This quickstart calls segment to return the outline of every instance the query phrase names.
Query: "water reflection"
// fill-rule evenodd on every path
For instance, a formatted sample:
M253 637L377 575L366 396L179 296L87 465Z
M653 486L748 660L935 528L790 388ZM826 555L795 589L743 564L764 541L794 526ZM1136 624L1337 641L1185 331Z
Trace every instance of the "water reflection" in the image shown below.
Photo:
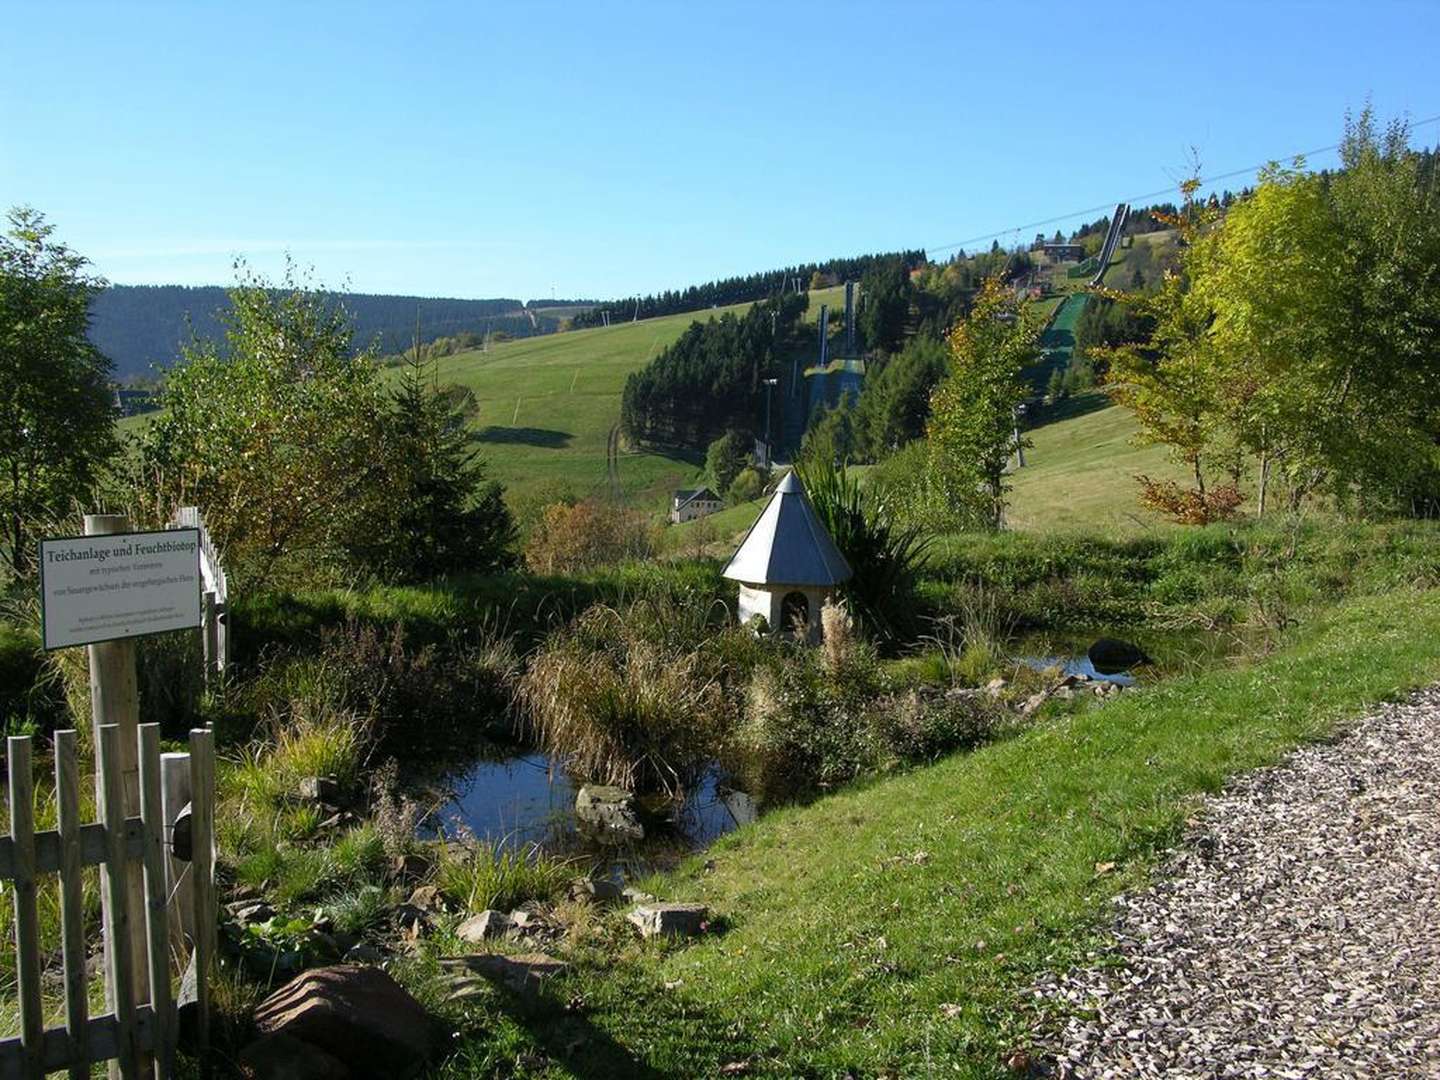
M457 837L467 834L496 847L524 848L536 844L556 854L581 856L630 874L663 868L706 846L729 831L756 818L759 808L750 796L728 786L718 769L709 769L698 786L680 805L656 807L645 819L646 835L643 841L613 845L577 823L574 810L579 786L552 757L533 751L497 761L477 761L447 786L450 796L421 828L429 836Z

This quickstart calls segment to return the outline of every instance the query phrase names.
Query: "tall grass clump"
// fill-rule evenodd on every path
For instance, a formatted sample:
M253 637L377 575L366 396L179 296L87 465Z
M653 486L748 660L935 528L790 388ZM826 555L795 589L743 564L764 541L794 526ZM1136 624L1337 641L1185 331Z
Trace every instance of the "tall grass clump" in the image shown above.
M915 586L926 559L929 540L918 526L901 524L883 494L863 492L855 475L825 459L813 459L798 471L814 510L855 573L843 588L845 596L871 631L889 642L911 641L917 627L914 599Z
M564 759L571 771L582 778L640 792L661 792L675 797L692 786L713 758L731 718L717 662L683 628L673 634L665 633L665 618L654 603L641 603L624 612L608 606L592 607L565 629L557 631L535 656L519 687L525 716L535 739L550 753Z
M549 900L559 893L576 872L573 862L546 855L538 846L530 845L523 849L497 848L470 843L442 845L434 881L443 895L466 911L491 909L510 910L526 902Z

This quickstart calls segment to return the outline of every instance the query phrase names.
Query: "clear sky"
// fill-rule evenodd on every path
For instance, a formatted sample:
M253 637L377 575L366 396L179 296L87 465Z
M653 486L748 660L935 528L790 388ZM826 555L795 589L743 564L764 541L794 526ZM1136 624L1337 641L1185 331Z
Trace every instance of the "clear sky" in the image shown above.
M228 283L236 254L272 274L287 250L333 288L467 297L619 296L837 255L941 245L1170 186L1185 172L1192 145L1209 174L1336 142L1345 110L1371 98L1381 116L1440 114L1440 1L1345 3L879 3L480 4L267 2L170 4L0 0L0 203L35 205L115 283ZM1435 143L1440 123L1417 130L1417 142Z

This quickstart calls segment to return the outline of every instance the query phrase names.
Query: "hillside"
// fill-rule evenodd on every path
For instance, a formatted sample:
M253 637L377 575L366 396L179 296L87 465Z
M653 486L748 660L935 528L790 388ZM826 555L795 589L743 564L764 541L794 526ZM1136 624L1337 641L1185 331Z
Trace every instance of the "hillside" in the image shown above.
M588 494L606 485L610 431L618 424L624 380L677 338L693 322L731 311L742 312L748 303L497 344L488 351L473 350L438 360L438 379L471 388L481 405L476 425L491 475L506 485L513 497L522 498L534 492ZM656 508L668 490L693 479L701 462L677 456L622 451L618 459L619 483L626 498ZM843 288L813 291L807 319L813 323L820 304L843 304Z
M137 286L111 285L92 300L90 340L114 363L117 379L148 375L152 366L172 364L192 335L219 340L224 329L217 315L230 306L226 289L216 286ZM527 314L521 301L507 298L472 300L372 294L342 293L335 295L352 316L356 346L373 347L382 354L396 352L413 341L418 313L422 342L463 333L505 332L517 338L557 330L562 313L574 314L578 307L551 308L539 300Z
M1134 445L1137 426L1129 410L1108 404L1104 396L1096 393L1070 400L1053 419L1027 433L1035 444L1026 451L1026 467L1012 471L1007 526L1013 530L1038 533L1093 528L1111 535L1127 535L1169 526L1157 515L1139 507L1134 476L1140 473L1162 478L1181 478L1181 469L1171 461L1163 447ZM713 517L667 529L667 542L678 551L705 540L719 546L746 531L764 506L764 499L729 508Z

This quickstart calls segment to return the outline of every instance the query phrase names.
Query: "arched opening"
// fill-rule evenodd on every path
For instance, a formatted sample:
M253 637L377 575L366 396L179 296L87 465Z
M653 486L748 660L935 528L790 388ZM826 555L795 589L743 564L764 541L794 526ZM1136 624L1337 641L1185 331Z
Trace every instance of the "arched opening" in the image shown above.
M809 612L809 601L803 592L793 591L783 596L781 608L781 629L785 632L793 633L802 638L808 634Z

